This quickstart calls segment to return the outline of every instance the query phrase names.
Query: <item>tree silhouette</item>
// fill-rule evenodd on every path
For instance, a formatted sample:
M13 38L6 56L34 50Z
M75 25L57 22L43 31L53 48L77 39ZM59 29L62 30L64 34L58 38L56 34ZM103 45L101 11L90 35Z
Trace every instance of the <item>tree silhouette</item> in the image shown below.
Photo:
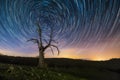
M53 29L54 28L50 27L50 32L49 39L43 39L42 36L42 31L41 27L39 23L37 23L37 33L39 38L38 39L36 38L32 38L26 41L31 41L37 44L39 51L39 59L38 66L42 68L44 68L45 67L44 56L45 53L43 53L47 50L46 49L50 48L52 53L54 54L54 52L53 48L56 48L58 52L58 56L60 52L58 47L52 43L57 43L53 38ZM47 45L44 45L44 41L46 44Z

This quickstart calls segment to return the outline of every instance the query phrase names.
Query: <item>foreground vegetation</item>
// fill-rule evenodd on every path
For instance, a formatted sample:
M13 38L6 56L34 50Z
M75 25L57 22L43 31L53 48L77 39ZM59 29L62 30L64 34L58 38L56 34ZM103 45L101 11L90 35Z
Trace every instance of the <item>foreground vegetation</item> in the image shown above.
M49 69L41 69L37 67L22 66L15 65L9 64L0 64L0 80L87 80L87 79L75 77L75 76L69 74L63 73L52 71Z
M32 58L18 57L4 56L0 56L0 80L120 80L120 59L114 59L106 61L93 61L79 60L67 59L63 58L59 59L56 58L52 59L45 59L46 64L47 62L47 67L46 69L42 69L37 67L36 68L38 59L36 58Z

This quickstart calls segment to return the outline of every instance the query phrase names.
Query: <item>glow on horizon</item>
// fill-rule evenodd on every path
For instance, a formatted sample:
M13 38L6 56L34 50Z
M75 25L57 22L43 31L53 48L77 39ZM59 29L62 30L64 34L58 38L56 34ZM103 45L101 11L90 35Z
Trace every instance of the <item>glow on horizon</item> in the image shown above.
M119 56L120 50L118 49L107 49L101 52L99 51L100 52L96 52L98 51L97 47L96 49L91 48L93 49L83 49L79 50L78 48L69 48L65 49L61 49L60 53L61 52L58 56L56 53L57 53L56 51L54 55L51 54L51 52L47 51L45 55L45 58L66 58L77 59L90 60L97 61L101 61L108 60L114 58L120 58L120 54ZM17 56L30 57L37 57L38 56L38 52L26 54L27 53L22 53L13 51L5 50L0 50L0 53L7 55L13 56Z
M45 58L66 58L79 59L88 60L99 61L108 60L114 58L120 58L120 51L119 46L110 46L112 45L111 43L115 41L111 41L109 40L108 42L104 43L100 43L99 45L95 46L92 45L86 48L82 47L83 46L79 47L70 46L63 48L63 46L60 50L60 54L58 56L56 50L55 50L54 54L55 52L54 56L49 50L45 52ZM6 49L0 49L0 53L5 55L16 56L31 57L37 57L38 55L37 46L33 44L31 45L30 46L28 42L23 48L23 46L18 48L18 47L14 49L10 50ZM63 45L65 44L60 42L61 45ZM106 45L107 43L107 47Z

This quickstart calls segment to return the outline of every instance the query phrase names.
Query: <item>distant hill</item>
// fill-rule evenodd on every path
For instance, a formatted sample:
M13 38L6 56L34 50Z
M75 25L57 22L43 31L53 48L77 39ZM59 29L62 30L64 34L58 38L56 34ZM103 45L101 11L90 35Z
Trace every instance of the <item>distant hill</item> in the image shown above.
M105 68L109 68L116 69L120 68L120 59L113 59L105 61L92 61L86 60L74 59L60 58L46 58L45 61L48 65L50 67L69 67L67 68L72 67L91 67L95 66L93 67L98 67L100 66ZM0 62L3 63L11 64L24 65L32 66L36 66L38 62L38 58L32 57L17 57L2 55L0 55Z

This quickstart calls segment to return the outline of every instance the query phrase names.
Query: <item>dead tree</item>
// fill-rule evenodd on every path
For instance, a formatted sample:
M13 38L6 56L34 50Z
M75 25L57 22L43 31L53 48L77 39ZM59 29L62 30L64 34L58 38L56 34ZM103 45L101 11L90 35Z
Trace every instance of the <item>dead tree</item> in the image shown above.
M38 66L42 68L46 67L45 66L44 57L46 49L50 48L52 53L54 54L54 52L53 48L56 48L58 52L58 56L60 52L58 47L52 43L57 43L53 38L53 29L54 28L50 27L50 32L49 39L44 40L46 39L42 39L42 31L41 27L39 23L37 23L37 29L38 37L40 38L36 39L38 38L32 38L26 41L31 41L37 44L39 51L39 59ZM46 44L47 45L44 45L44 41Z

